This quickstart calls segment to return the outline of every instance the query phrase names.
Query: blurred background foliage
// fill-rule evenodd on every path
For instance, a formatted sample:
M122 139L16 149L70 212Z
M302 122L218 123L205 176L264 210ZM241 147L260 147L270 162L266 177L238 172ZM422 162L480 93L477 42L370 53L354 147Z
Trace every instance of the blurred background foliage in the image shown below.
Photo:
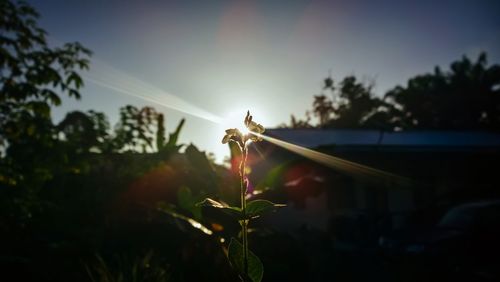
M202 196L220 193L234 181L225 168L216 165L193 145L186 146L178 143L184 120L166 138L165 117L152 107L139 108L129 105L121 108L119 121L112 129L104 113L75 111L67 114L62 121L56 124L51 120L51 107L61 104L61 94L80 99L79 89L84 85L79 72L88 69L91 52L76 41L56 48L48 45L45 31L37 26L37 12L23 2L0 1L0 67L1 71L0 86L0 230L2 237L0 244L0 264L4 274L22 280L53 281L138 281L191 281L203 277L225 281L233 280L219 238L198 232L184 221L158 211L157 202L166 202L187 219L202 220L201 208L193 206ZM224 230L220 223L217 230Z

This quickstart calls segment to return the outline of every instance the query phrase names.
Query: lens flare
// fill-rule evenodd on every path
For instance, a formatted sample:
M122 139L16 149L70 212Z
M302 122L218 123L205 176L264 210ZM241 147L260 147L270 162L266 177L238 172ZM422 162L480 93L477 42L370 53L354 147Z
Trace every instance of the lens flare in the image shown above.
M391 173L353 162L329 155L303 147L268 136L260 134L255 134L267 141L278 146L316 162L331 168L342 171L347 174L357 177L365 177L385 180L391 183L397 184L401 186L408 186L411 181L410 179Z
M248 128L244 125L243 118L246 114L246 110L240 110L236 111L233 111L229 113L226 117L227 118L222 119L219 124L222 132L227 129L236 128L243 134L249 134L249 132Z
M206 120L224 127L222 131L228 128L239 128L242 133L247 134L254 134L278 146L319 163L355 176L364 176L382 178L392 182L405 185L410 183L409 179L390 173L329 155L306 148L265 135L252 133L242 124L240 115L236 116L232 115L225 119L207 111L161 89L132 76L124 72L114 68L103 62L94 59L91 72L83 76L87 81L95 84L115 91L119 93L124 94L141 99L181 112Z
M82 76L88 81L95 84L118 92L124 94L141 99L181 112L218 124L222 122L222 118L190 103L157 87L145 82L122 71L116 69L98 60L94 60L93 63L91 72Z

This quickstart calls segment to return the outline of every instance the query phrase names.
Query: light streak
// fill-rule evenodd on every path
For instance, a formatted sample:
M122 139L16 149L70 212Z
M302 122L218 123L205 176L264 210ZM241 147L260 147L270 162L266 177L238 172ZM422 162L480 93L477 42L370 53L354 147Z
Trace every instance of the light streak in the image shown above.
M271 143L321 164L334 169L342 171L347 174L358 177L366 177L374 179L382 179L392 183L398 184L402 186L406 186L410 184L411 180L405 177L357 163L349 161L310 149L294 144L287 142L268 136L260 134L254 134Z
M92 70L88 74L82 75L84 79L92 83L115 91L124 94L150 102L184 113L218 124L219 124L224 120L220 117L186 101L159 88L114 68L97 60L93 62Z
M150 102L181 112L221 125L226 125L228 119L224 119L163 90L112 67L96 59L93 63L92 71L88 74L83 76L87 81L114 91ZM359 177L369 177L383 179L405 185L410 183L409 179L391 173L329 155L294 144L265 135L255 134L276 145L328 167L343 171L348 174ZM229 121L234 122L233 117Z

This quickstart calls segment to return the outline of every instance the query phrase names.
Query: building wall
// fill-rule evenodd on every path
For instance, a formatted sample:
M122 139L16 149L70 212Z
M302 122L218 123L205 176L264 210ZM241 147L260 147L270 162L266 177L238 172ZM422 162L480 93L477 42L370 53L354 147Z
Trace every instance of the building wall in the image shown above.
M304 224L327 230L331 219L335 216L362 212L370 214L398 214L425 208L442 203L471 200L496 191L496 168L500 166L500 157L499 150L462 149L458 150L424 150L420 148L371 148L342 147L324 148L324 152L352 161L408 177L412 179L411 186L403 187L384 181L367 181L321 165L267 143L259 147L261 154L251 156L252 173L249 177L253 183L265 183L260 186L269 189L265 198L271 197L288 204L290 208L282 213L280 217L293 219L295 227ZM275 170L280 167L279 177L274 177L273 181L265 181L270 172ZM294 183L294 187L286 186Z

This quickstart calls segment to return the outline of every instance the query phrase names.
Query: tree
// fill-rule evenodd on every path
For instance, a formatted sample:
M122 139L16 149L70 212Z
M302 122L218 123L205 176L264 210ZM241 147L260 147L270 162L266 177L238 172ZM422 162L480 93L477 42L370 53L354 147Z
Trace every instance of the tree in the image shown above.
M328 99L326 95L322 94L314 96L313 107L313 111L314 115L318 117L319 122L318 126L320 127L324 127L328 124L331 119L331 116L334 110L332 100Z
M127 105L120 109L120 120L116 126L114 136L112 135L113 151L118 152L134 151L151 152L162 152L166 154L179 150L181 146L177 144L178 138L185 121L184 119L181 120L175 131L169 134L169 139L165 141L165 135L164 116L152 107L144 107L141 109L131 105Z
M310 112L308 111L306 111L305 118L304 120L297 118L293 115L291 115L291 128L312 128L312 126L310 123L311 118L310 116Z
M375 97L372 92L372 85L366 85L357 81L356 77L352 76L347 76L340 83L337 94L338 100L334 105L334 109L333 110L335 118L329 121L328 127L339 128L359 128L376 127L376 125L370 122L370 118L382 104L381 100Z
M357 81L356 77L352 76L345 77L336 87L334 80L330 77L324 79L323 91L328 90L332 95L331 99L323 93L314 97L313 108L314 115L318 117L319 122L317 127L324 128L358 128L377 127L369 118L376 113L378 108L382 105L382 101L373 95L371 85L366 85Z
M383 99L375 97L372 91L372 85L360 82L353 76L345 77L337 86L331 77L324 79L323 91L328 89L332 95L331 100L323 93L314 97L313 108L313 113L319 120L317 127L324 128L370 128L384 130L424 129L441 130L500 130L500 65L488 66L486 53L481 53L474 63L466 55L460 60L452 63L449 71L443 71L438 67L431 73L416 76L410 79L406 86L397 86L386 93ZM297 121L292 117L291 128L306 127L308 122Z
M52 132L50 117L50 105L61 105L61 99L56 91L67 93L71 97L80 98L79 90L83 85L83 81L76 71L88 69L90 51L78 43L67 43L62 47L50 48L46 40L46 32L37 26L37 20L39 16L33 8L23 2L15 3L3 0L0 3L0 144L0 149L7 150L7 143L9 148L27 143L33 139L37 142L50 141Z
M475 63L465 56L460 60L452 63L449 71L443 72L439 67L435 68L434 73L419 75L409 80L406 87L398 86L388 92L384 97L390 105L389 109L393 117L392 126L404 129L423 129L466 130L477 129L500 130L500 65L495 65L488 67L486 53L481 53Z
M161 142L161 138L160 135L164 134L164 120L163 115L159 113L152 107L144 107L140 109L132 105L128 105L120 109L120 120L115 129L114 146L116 151L137 151L140 149L144 153L148 151L151 152L155 151L154 145L157 138L160 137L158 141Z
M23 225L25 221L32 217L33 210L41 204L36 199L39 189L61 169L63 169L67 158L57 140L57 131L51 120L51 106L61 105L60 94L66 94L76 99L80 98L79 89L83 86L83 82L77 71L88 69L90 51L78 43L68 43L60 47L49 47L46 38L47 33L37 25L38 14L32 7L22 2L15 3L7 0L0 0L0 187L2 198L2 215L11 218L14 225Z
M311 125L311 116L310 111L306 111L305 115L305 119L301 119L292 114L290 117L290 124L283 123L278 126L280 128L291 128L296 129L313 128L313 125Z
M110 128L107 117L102 113L91 110L87 112L75 111L68 113L64 119L56 126L58 138L62 136L62 142L70 146L69 150L79 153L100 152L108 152L112 151L111 136L109 132Z
M36 120L50 118L50 105L61 105L61 99L57 91L66 93L71 97L80 98L79 89L83 86L83 82L77 71L88 69L90 51L78 43L68 43L61 47L50 48L46 40L46 32L37 26L37 20L39 16L33 8L23 2L15 3L3 0L0 3L0 63L0 140L5 147L6 142L12 145L20 139L31 137L37 124Z

